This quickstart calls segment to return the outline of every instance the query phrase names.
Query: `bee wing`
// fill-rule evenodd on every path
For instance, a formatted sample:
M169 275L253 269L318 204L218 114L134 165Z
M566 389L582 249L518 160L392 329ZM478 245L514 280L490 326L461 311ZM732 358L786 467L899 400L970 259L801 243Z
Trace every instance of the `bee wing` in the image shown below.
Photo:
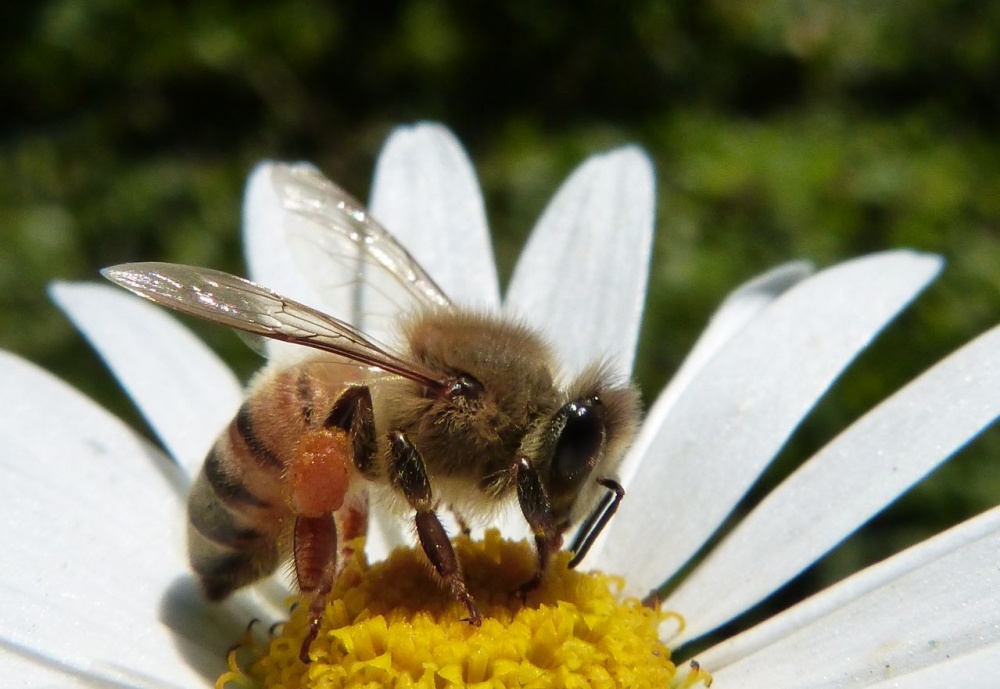
M103 269L102 274L113 282L160 305L250 334L301 345L341 356L349 360L397 374L433 388L440 385L439 377L418 364L392 352L346 322L283 296L245 279L216 270L169 263L150 262L122 264Z
M361 203L310 165L274 164L270 170L271 182L279 202L288 215L285 222L294 253L308 280L321 295L346 286L331 282L331 275L352 275L356 294L355 305L378 303L386 313L354 314L363 320L367 333L382 326L375 321L383 317L395 318L402 311L413 310L414 306L426 308L451 308L451 301L430 276L400 243L370 215ZM333 261L340 270L329 270L329 261ZM362 300L360 290L368 292Z

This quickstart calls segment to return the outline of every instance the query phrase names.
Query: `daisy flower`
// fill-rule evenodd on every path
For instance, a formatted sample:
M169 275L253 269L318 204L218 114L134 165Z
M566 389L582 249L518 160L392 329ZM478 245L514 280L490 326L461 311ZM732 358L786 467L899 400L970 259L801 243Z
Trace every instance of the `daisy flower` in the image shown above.
M242 591L222 605L207 605L188 573L183 537L184 492L213 441L241 403L241 385L213 353L164 311L102 284L56 284L52 296L100 352L154 429L167 454L67 385L18 357L0 353L0 453L4 469L0 517L7 534L0 564L0 656L8 686L209 687L227 668L225 656L253 618L284 620L287 591L274 581ZM941 260L902 249L866 256L814 273L806 263L786 264L739 287L723 302L679 372L650 408L637 440L617 472L628 496L584 563L615 577L626 595L643 597L683 568L719 528L826 389L867 343L939 273ZM464 302L518 313L557 344L570 372L603 355L630 371L638 335L653 224L653 169L643 152L628 147L589 159L564 184L539 220L501 303L480 192L470 163L454 138L440 126L425 124L393 132L378 161L370 207L446 290ZM987 427L1000 411L1000 329L993 329L954 353L859 419L803 464L717 543L660 603L666 615L632 604L660 627L644 653L681 648L753 607L823 555ZM941 687L990 685L1000 661L1000 509L995 509L865 570L697 655L717 687ZM376 294L361 295L308 283L280 231L287 217L276 201L265 164L251 176L244 214L250 278L331 313L362 315L378 311ZM517 678L524 667L466 658L431 672L437 685L507 686L489 672ZM392 523L373 528L367 546L370 561L379 562L402 536ZM581 685L561 660L554 672L526 677L534 686ZM668 658L679 672L662 684L691 685L709 680L680 657ZM628 649L611 647L604 658L626 664ZM548 617L552 637L577 632ZM362 327L377 334L385 323L360 318ZM577 573L583 582L608 581ZM270 356L287 355L271 343Z

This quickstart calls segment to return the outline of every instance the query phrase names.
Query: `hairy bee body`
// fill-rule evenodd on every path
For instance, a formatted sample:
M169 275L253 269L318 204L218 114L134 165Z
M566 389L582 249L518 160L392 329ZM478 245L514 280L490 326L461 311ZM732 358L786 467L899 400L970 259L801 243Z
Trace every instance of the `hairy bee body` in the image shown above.
M369 501L409 517L433 571L454 599L465 606L470 624L482 621L438 511L451 510L463 524L495 514L503 503L516 500L535 541L538 559L535 574L521 589L522 594L539 584L551 555L573 523L584 520L573 544L573 567L583 557L621 501L623 488L607 474L614 472L634 434L639 418L638 392L632 385L613 376L606 364L596 363L571 377L559 368L549 344L535 331L502 313L480 313L456 307L408 252L349 196L309 166L273 165L262 170L308 251L329 255L332 272L347 270L363 288L374 273L383 280L373 291L383 298L394 289L411 305L396 312L399 347L383 345L354 325L241 278L209 269L160 263L128 264L105 269L104 276L154 302L251 334L312 348L312 357L270 364L253 380L244 404L209 453L188 501L190 561L209 598L220 599L291 561L300 590L313 594L309 630L299 655L306 662L330 588L353 538L365 534Z
M616 388L596 370L569 393L559 390L554 381L554 360L547 345L533 331L509 320L466 312L428 312L409 319L402 327L409 357L442 375L465 374L483 387L474 400L465 395L446 397L432 395L409 379L349 367L336 358L320 354L289 367L267 367L250 386L247 399L209 453L189 498L189 552L192 566L210 598L217 599L272 572L290 556L288 533L296 516L304 513L302 492L320 490L316 483L296 484L290 477L304 462L305 443L329 432L329 414L347 388L366 387L371 393L376 441L371 452L357 457L350 442L331 450L334 455L317 468L319 485L327 494L307 516L331 512L347 526L339 530L343 542L364 532L367 489L374 489L385 507L402 514L409 506L394 480L389 431L400 431L419 449L431 480L434 498L471 523L490 516L515 494L515 459L521 449L534 453L553 441L547 423L571 395L585 398L600 393L612 409L612 418L631 418L637 405L632 388ZM559 524L568 525L572 500L553 492ZM612 434L627 437L631 430L626 419ZM580 498L583 485L567 497Z

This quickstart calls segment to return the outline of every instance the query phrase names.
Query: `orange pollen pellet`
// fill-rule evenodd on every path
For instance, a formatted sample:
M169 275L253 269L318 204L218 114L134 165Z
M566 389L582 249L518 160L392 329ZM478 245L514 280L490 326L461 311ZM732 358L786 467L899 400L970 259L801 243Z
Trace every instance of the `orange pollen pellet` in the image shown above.
M316 517L334 512L341 507L349 485L352 448L351 438L348 433L340 429L324 429L306 433L300 440L295 458L288 467L288 483L291 492L290 497L292 510L297 514L308 517Z

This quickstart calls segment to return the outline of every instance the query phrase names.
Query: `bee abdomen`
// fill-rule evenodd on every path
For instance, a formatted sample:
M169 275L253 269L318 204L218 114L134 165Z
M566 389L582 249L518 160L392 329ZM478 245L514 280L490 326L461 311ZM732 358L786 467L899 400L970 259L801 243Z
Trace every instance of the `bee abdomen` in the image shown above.
M195 559L192 551L192 564L206 597L213 601L223 600L237 590L271 574L277 568L277 553L275 549L273 564L268 565L257 552L230 551L224 554L220 552L201 559Z
M188 499L188 546L191 565L210 599L216 600L226 597L235 590L272 573L279 563L276 535L261 525L272 524L277 520L266 518L273 510L266 501L255 494L235 477L227 473L221 455L233 451L224 435L209 454Z
M240 510L271 507L267 501L256 494L241 481L225 472L219 456L220 452L233 452L231 447L219 447L221 441L211 450L206 458L202 470L202 474L209 488L219 501L231 509Z
M280 458L260 440L255 431L249 399L242 404L230 427L230 432L234 431L245 447L248 453L262 468L274 470L280 472L283 468L283 464Z
M189 522L191 527L206 540L219 546L242 550L253 549L268 536L241 517L226 504L225 500L212 483L208 470L209 462L207 462L203 474L208 491L199 491L197 483L189 499Z

